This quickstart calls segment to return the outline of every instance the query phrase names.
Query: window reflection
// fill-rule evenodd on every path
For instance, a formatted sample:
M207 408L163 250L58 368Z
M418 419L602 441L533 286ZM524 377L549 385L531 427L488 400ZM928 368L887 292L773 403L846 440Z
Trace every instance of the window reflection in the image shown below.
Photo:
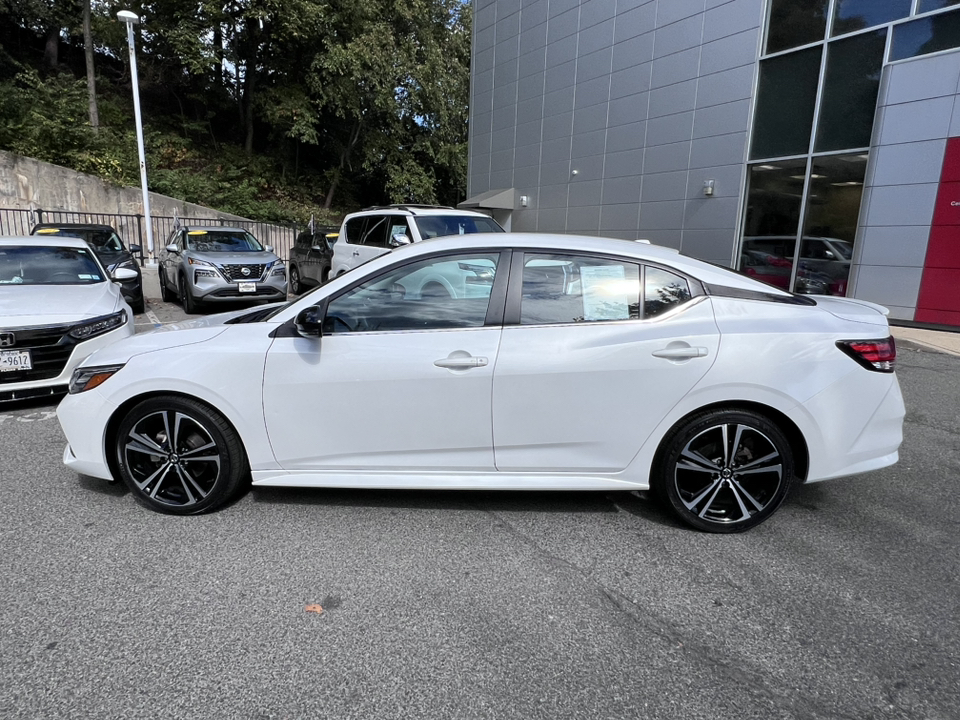
M921 19L895 27L890 60L899 60L949 49L960 47L960 12L950 12Z
M838 0L832 31L833 36L873 27L894 20L906 17L910 15L912 0Z
M828 0L773 0L771 6L766 52L773 53L825 39L825 35Z
M833 295L845 295L860 211L867 156L863 154L814 158L800 256L800 267L809 281L825 286L820 292Z
M960 4L960 0L920 0L918 8L918 13L927 12L955 5Z

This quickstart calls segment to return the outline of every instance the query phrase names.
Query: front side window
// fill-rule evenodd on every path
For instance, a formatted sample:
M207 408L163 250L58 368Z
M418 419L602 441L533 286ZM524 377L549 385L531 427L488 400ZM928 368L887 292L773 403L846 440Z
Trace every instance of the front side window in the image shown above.
M329 335L356 332L374 332L449 329L480 327L485 323L490 297L499 262L500 253L474 253L442 256L404 265L365 282L330 301L324 318L323 333Z
M415 221L423 239L445 236L494 232L503 232L502 228L491 218L466 215L461 216L453 215L436 215L432 216L417 216Z
M520 321L523 325L579 323L603 321L640 319L640 267L634 263L586 256L541 254L527 254L524 261L521 296Z
M91 251L82 248L56 247L8 247L0 247L0 285L86 285L105 281L102 272Z

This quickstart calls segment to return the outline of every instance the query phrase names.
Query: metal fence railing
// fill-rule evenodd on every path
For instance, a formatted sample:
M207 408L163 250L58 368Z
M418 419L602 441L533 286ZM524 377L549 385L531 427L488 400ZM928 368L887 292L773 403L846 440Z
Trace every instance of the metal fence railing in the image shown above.
M33 209L0 209L0 236L28 235L37 223L83 223L111 225L128 245L137 243L142 249L140 257L141 262L147 249L145 217L137 214L80 212L76 211ZM156 253L166 244L178 222L182 226L217 226L240 227L246 229L265 245L270 245L281 259L288 260L300 228L296 225L284 226L264 222L229 218L198 218L155 215L151 218Z

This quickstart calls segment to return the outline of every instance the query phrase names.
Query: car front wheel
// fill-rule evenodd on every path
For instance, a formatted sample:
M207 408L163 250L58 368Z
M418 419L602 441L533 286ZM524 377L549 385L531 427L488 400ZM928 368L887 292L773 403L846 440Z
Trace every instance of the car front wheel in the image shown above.
M697 414L682 422L669 433L662 444L651 480L653 492L686 523L703 531L719 533L742 532L760 524L774 513L786 497L794 480L794 462L790 444L778 427L765 417L749 410L714 410Z
M179 293L182 306L185 313L190 314L194 314L198 312L198 302L194 297L191 292L185 277L181 274L179 277Z
M301 285L301 280L299 270L296 265L291 265L289 276L289 289L291 294L296 295L300 295L303 289Z
M121 422L114 440L114 451L120 475L137 501L154 511L180 515L196 514L213 509L231 499L248 473L246 456L236 431L219 413L206 405L190 399L171 396L162 396L146 400L135 406Z

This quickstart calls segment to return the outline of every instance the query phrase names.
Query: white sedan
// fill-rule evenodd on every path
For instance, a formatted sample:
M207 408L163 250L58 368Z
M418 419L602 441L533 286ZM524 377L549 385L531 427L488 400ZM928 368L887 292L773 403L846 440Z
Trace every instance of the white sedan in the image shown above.
M65 392L74 369L87 355L111 343L134 334L133 313L123 298L119 281L137 278L138 272L121 267L110 276L92 250L82 239L59 237L53 242L47 237L0 237L0 402L47 396Z
M157 511L190 515L228 502L248 478L257 486L453 489L628 490L651 488L682 520L703 531L736 532L755 526L775 512L793 485L873 471L897 462L905 410L894 370L895 349L883 308L863 301L791 294L664 248L619 240L535 234L487 234L426 241L394 250L286 305L222 315L131 338L94 354L77 370L58 414L68 441L63 461L81 474L123 480L139 502Z

